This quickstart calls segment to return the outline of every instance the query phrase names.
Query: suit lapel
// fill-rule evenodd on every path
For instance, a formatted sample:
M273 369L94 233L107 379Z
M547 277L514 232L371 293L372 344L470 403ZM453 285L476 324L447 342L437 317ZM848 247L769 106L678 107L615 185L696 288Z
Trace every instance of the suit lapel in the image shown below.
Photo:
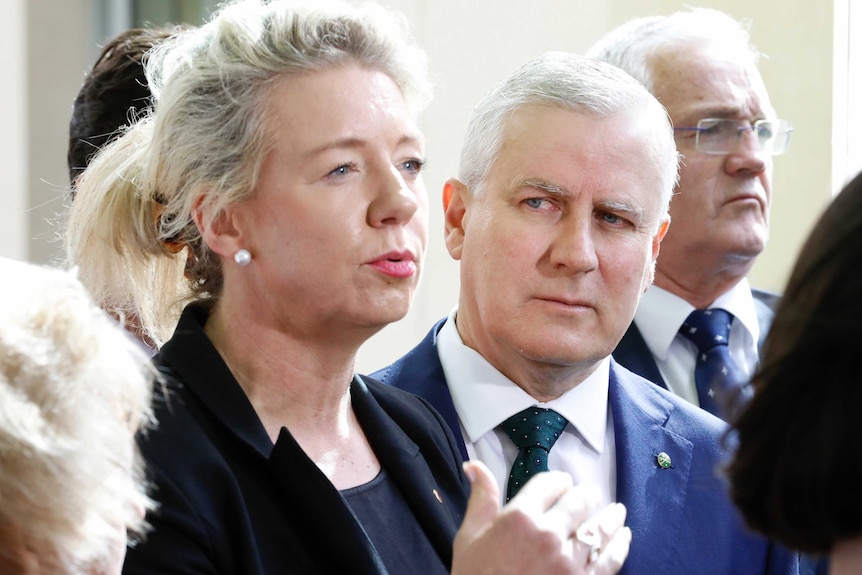
M666 389L667 385L660 372L652 354L636 325L632 322L613 353L614 359L629 370Z
M431 470L418 447L383 409L360 378L355 378L351 388L351 400L358 419L382 466L397 485L444 564L451 566L452 556L452 544L458 523L442 500L442 489L438 488Z
M672 572L673 554L682 524L682 516L686 501L693 447L689 440L665 429L671 407L648 383L639 380L612 363L610 378L609 396L614 424L617 472L617 499L628 508L627 524L634 534L629 555L621 574L661 573ZM658 464L659 453L669 456L672 465L666 469Z

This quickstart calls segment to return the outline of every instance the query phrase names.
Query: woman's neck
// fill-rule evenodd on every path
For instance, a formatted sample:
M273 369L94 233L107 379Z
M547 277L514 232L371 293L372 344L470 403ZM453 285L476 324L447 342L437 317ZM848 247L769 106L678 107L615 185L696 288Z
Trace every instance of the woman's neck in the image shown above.
M349 405L349 387L352 380L356 349L340 349L325 342L303 340L271 323L265 315L238 314L220 303L213 310L204 328L205 332L246 394L271 438L275 441L282 426L288 426L295 437L301 430L312 425L317 429L338 429L344 426Z

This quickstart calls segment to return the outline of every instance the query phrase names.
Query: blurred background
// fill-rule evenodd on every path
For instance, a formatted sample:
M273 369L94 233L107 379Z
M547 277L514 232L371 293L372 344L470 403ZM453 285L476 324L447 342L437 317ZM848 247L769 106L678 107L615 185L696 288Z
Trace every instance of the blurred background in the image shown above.
M562 50L581 53L608 30L634 17L669 13L693 5L720 9L739 19L748 19L754 44L769 57L761 61L761 70L777 113L795 125L789 153L775 158L771 237L750 278L754 286L781 292L803 238L834 192L862 167L862 42L852 31L862 31L862 5L848 0L702 0L532 0L381 0L382 4L405 13L416 41L428 52L436 98L420 122L427 138L428 167L424 174L431 205L429 248L419 291L411 313L370 340L361 351L357 368L362 373L384 366L408 350L457 302L458 268L444 250L441 192L445 179L457 173L459 151L470 110L487 89L529 59L547 50ZM219 3L212 0L0 0L0 12L7 20L0 45L3 88L0 92L0 124L4 129L0 152L6 166L0 196L0 256L46 264L55 261L59 254L58 233L65 209L68 184L66 153L71 102L104 40L129 27L203 21Z

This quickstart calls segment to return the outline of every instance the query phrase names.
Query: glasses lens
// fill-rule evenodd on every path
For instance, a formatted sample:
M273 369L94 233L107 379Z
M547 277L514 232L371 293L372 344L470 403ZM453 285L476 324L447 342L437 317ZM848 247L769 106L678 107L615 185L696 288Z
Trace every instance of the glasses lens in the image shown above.
M774 120L761 120L755 123L753 127L756 131L763 150L772 155L779 155L785 153L789 146L790 135L792 131L789 121L778 119Z
M738 140L738 132L739 122L734 120L720 119L702 119L697 124L696 148L703 153L714 154L721 154L726 153L734 149Z
M771 155L778 155L787 151L792 128L788 121L779 119L759 120L752 125L745 121L729 119L702 119L697 123L696 149L702 153L713 154L727 154L737 149L740 140L746 132L753 131L756 135L762 151Z

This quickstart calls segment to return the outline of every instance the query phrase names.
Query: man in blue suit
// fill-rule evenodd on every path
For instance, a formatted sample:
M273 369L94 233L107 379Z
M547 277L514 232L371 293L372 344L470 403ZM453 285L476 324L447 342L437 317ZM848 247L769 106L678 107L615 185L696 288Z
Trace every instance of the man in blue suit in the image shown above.
M652 283L654 263L669 222L668 205L676 182L678 157L666 111L638 82L614 67L572 54L550 53L531 61L490 91L473 110L462 152L460 175L444 184L445 239L450 255L461 262L461 286L458 307L407 355L373 376L424 397L442 413L456 435L464 457L484 461L502 486L512 487L523 451L515 445L509 418L544 409L563 425L553 446L543 446L548 468L570 473L577 484L596 484L604 500L625 503L633 539L622 574L685 573L732 574L797 573L798 557L746 531L716 471L722 460L721 438L725 428L722 421L617 365L610 355L630 323L640 296Z
M710 398L711 390L695 382L698 348L680 330L693 310L722 309L733 315L728 341L730 357L741 375L740 382L748 381L759 361L759 347L772 321L777 295L750 288L746 276L767 242L772 184L773 156L788 150L791 124L777 118L757 65L759 54L751 44L746 26L718 10L696 8L668 15L635 19L612 31L589 50L588 55L622 68L642 83L666 107L674 125L677 147L683 157L678 188L669 210L673 223L665 238L657 261L655 282L641 300L633 322L613 354L618 363L690 401L725 417L728 412Z

